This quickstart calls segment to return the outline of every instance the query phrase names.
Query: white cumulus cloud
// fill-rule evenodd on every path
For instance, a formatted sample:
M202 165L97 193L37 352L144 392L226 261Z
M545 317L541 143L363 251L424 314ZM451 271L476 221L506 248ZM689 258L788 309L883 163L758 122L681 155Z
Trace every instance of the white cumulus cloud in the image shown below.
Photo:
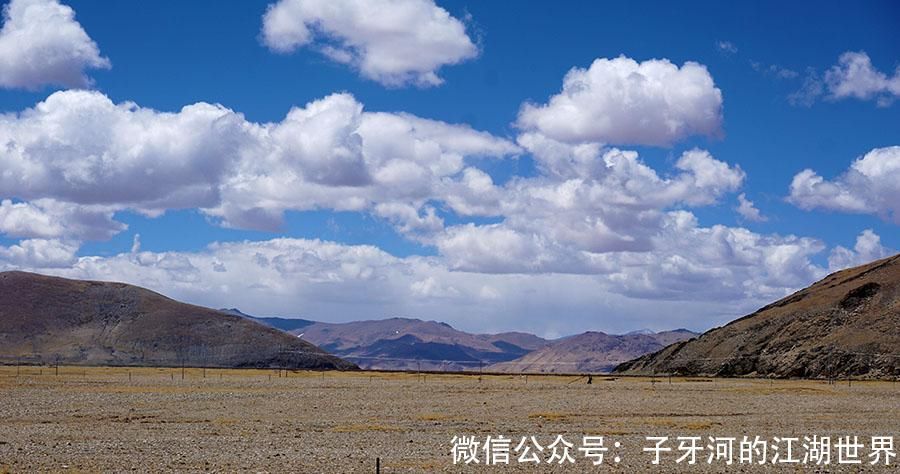
M876 99L878 104L882 106L890 105L900 94L900 66L895 70L893 75L889 76L874 67L868 54L862 52L846 52L841 55L837 64L828 70L825 75L825 82L832 98L839 99L851 97L862 100Z
M455 64L476 57L479 50L466 33L465 25L431 0L280 0L269 7L263 18L262 39L267 46L276 52L287 53L302 47L313 47L335 62L351 65L363 76L388 86L400 86L409 84L432 86L443 83L437 72L442 66Z
M874 214L887 221L900 225L900 146L892 146L872 150L853 162L847 171L833 180L827 180L809 168L795 175L790 186L789 201L802 209L809 210L817 208L852 213Z
M349 94L336 94L291 109L281 122L261 124L247 121L243 115L220 105L201 103L189 105L176 112L161 112L128 102L116 104L100 92L69 90L55 93L32 108L19 113L0 115L0 186L7 200L0 208L0 232L19 237L105 238L125 228L112 219L116 211L129 210L153 217L172 209L200 209L231 227L271 230L277 228L285 211L323 209L370 211L374 209L403 228L435 226L439 220L424 207L444 181L464 170L467 157L504 157L521 151L513 142L461 125L454 125L403 114L364 112L362 104Z
M104 69L110 67L110 61L101 55L98 47L75 19L75 13L73 9L54 0L12 0L3 8L3 26L0 30L0 88L21 88L34 90L47 85L55 85L69 87L87 87L92 81L84 72L88 69Z
M518 126L525 132L537 132L553 140L570 144L589 143L648 145L665 146L691 135L717 135L721 132L722 116L722 95L705 66L694 62L687 62L680 67L665 59L640 62L622 56L612 59L598 58L587 69L574 67L565 76L561 93L551 96L546 104L527 103L522 106L517 121Z

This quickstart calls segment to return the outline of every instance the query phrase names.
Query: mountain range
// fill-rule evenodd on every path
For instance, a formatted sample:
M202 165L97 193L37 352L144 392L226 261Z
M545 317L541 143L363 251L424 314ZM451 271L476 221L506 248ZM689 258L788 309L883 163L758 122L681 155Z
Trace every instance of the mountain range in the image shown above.
M380 320L367 320L344 323L304 322L288 318L253 318L272 326L281 328L333 354L354 362L364 369L449 371L476 370L497 362L513 360L549 344L547 340L527 333L511 332L496 334L473 334L457 330L442 322L397 317ZM235 315L240 311L231 310Z
M254 318L272 326L286 330L327 351L367 369L449 371L481 370L495 372L536 373L607 372L620 363L661 348L671 343L698 335L685 329L658 333L644 330L624 335L612 335L596 332L590 332L553 340L549 340L524 332L510 332L494 334L474 334L458 330L443 322L404 318L395 318L338 323L325 323L285 318ZM251 317L235 309L229 309L230 313Z

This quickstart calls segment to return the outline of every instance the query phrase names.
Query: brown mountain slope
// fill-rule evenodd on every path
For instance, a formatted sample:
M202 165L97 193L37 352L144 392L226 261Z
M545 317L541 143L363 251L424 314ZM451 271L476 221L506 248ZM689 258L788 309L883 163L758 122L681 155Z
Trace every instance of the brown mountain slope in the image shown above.
M744 375L787 377L831 377L854 376L879 377L900 375L900 255L837 272L807 288L722 327L711 330L696 339L671 345L660 351L623 364L616 368L616 372L641 374L660 373L731 376Z
M354 365L327 354L314 346L286 333L240 317L201 307L181 303L145 289L126 284L73 280L21 272L2 272L0 276L0 363L16 361L54 363L112 365L177 365L223 367L275 367L337 369L354 369Z
M621 363L641 355L658 350L673 342L691 338L698 334L681 329L657 333L636 333L621 335L611 335L600 332L587 332L554 341L546 347L534 351L515 360L491 365L485 369L492 372L519 373L589 373L608 372Z

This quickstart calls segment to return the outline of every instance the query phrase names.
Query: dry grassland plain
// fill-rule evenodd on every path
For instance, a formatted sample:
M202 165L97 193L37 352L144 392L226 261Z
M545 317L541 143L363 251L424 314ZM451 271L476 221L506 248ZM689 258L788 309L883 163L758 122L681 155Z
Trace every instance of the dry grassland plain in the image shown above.
M675 465L675 455L664 456L661 466L652 466L646 436L703 436L720 436L801 437L811 435L893 436L899 442L900 385L892 382L841 382L716 379L594 377L592 385L573 376L491 376L342 372L284 372L261 370L212 370L183 369L61 367L57 376L54 368L0 366L0 472L128 472L190 471L247 472L375 472L376 458L381 458L381 472L772 472L816 472L815 467L706 464L705 458L695 466ZM559 434L572 443L576 463L559 466L520 464L514 458L509 465L491 467L453 464L451 438L462 435L511 437L516 445L523 436L535 436L544 447ZM599 468L576 451L584 435L603 435L610 450ZM864 466L830 466L827 472L891 471L895 469Z

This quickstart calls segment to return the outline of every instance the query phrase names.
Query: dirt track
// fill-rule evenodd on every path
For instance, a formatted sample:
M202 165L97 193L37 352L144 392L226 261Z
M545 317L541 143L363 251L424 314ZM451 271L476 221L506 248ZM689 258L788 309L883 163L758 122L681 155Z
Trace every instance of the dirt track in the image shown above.
M483 462L477 467L453 465L450 442L454 435L505 436L513 439L513 448L523 436L535 435L544 448L559 434L571 443L576 463L554 467L557 472L660 472L642 448L651 446L644 436L670 436L673 452L663 457L663 471L768 472L773 466L706 464L706 452L697 466L675 464L674 436L702 436L704 447L708 436L802 437L806 435L859 435L867 444L870 436L892 436L900 444L900 385L888 382L840 383L746 380L606 378L596 376L591 386L573 377L503 376L453 376L371 373L296 373L281 378L276 371L227 371L188 369L182 381L181 369L61 368L58 377L51 368L28 368L0 367L0 472L49 471L128 471L375 472L376 456L381 458L383 472L486 472ZM609 451L602 467L593 468L578 450L584 435L605 435ZM518 463L514 453L509 466L500 466L497 471L536 470L531 465ZM791 465L784 469L794 473L803 466Z

